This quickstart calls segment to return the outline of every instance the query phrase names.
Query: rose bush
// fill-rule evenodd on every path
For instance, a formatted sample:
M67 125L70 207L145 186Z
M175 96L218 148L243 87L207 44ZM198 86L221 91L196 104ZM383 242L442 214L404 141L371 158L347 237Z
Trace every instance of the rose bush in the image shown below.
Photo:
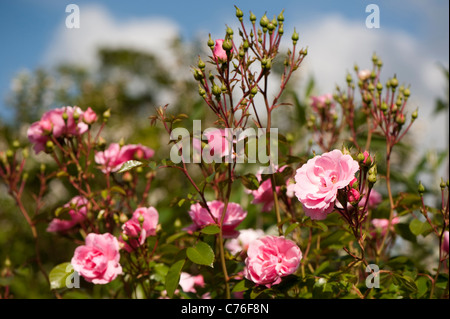
M264 298L448 298L448 181L441 181L439 190L426 189L418 179L429 171L425 157L414 171L406 173L404 162L410 158L407 135L419 113L409 110L410 87L400 85L396 75L382 83L382 60L374 53L371 68L361 70L355 65L355 75L347 74L344 86L337 86L336 92L314 95L313 81L303 97L292 82L309 50L299 47L299 35L295 29L287 42L283 11L270 20L265 13L258 21L252 12L249 17L250 25L245 25L242 11L236 8L239 33L228 26L222 39L205 41L210 50L208 61L200 53L196 65L191 67L194 83L180 76L170 77L159 60L136 52L103 50L102 78L111 79L107 84L97 86L88 81L54 95L84 105L58 107L42 112L27 125L26 141L12 141L8 149L0 152L1 187L8 192L7 211L21 214L28 231L23 237L10 233L16 228L5 222L5 234L35 245L23 253L24 259L6 257L0 273L0 296L6 298L26 295L19 285L36 279L48 297L63 298ZM114 79L119 70L153 84L159 79L163 84L154 90L174 93L174 104L149 109L156 99L137 98L124 89L124 78ZM380 289L366 285L367 265L379 266ZM68 263L80 277L83 289L76 291L67 286L66 279L75 274L66 270ZM185 128L200 116L211 126L199 132L190 132ZM259 134L241 137L234 132L253 132L257 130ZM190 59L185 64L193 64L190 56L181 51L180 58ZM81 97L74 98L68 93L80 91ZM75 69L74 78L84 80ZM127 121L131 130L121 129Z

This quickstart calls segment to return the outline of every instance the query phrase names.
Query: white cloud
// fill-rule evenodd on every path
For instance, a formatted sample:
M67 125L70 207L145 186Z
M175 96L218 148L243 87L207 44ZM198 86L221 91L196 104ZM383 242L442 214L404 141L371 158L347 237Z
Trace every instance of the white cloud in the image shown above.
M339 15L325 15L313 21L293 23L300 35L299 45L308 47L308 55L302 65L304 75L313 74L318 85L318 94L332 92L337 84L345 85L346 72L352 72L355 63L362 68L371 68L371 55L376 52L384 63L382 74L384 80L396 74L401 84L410 85L412 94L409 105L410 113L419 106L419 118L413 126L412 135L423 145L429 148L446 148L445 129L448 119L446 115L435 118L431 116L435 98L443 95L445 87L444 77L437 66L437 62L448 63L448 51L422 44L420 39L402 31L381 26L380 30L366 28L363 21L351 21ZM180 28L174 21L160 17L153 17L123 21L117 21L103 7L91 5L81 7L81 29L66 29L63 20L44 56L45 64L54 64L65 61L76 62L96 67L96 54L98 46L121 47L129 47L154 53L165 63L170 63L174 56L170 53L170 40L178 36ZM190 66L186 65L186 70L174 70L178 72L188 73ZM290 39L287 32L285 38Z
M364 22L349 21L338 15L329 15L315 21L296 25L300 35L300 44L308 47L308 55L302 64L305 74L311 74L315 77L318 88L318 94L333 92L337 85L346 86L345 77L348 71L354 75L353 67L355 63L362 69L372 67L371 57L374 52L383 60L382 79L384 81L396 74L400 84L411 85L411 96L409 104L410 113L419 107L419 117L412 127L411 133L419 143L427 148L443 148L447 147L445 126L449 116L443 115L438 118L432 117L434 107L435 97L444 95L445 83L444 77L436 62L446 63L448 68L448 52L437 51L432 47L423 46L419 39L399 30L382 27L378 29L369 29L365 27Z
M114 48L125 47L151 52L155 54L165 63L171 63L171 54L166 54L170 49L170 43L179 33L179 28L177 24L168 19L160 17L155 17L143 19L137 19L120 22L114 19L103 7L96 5L88 5L84 6L80 6L80 29L70 29L65 27L65 21L62 21L54 36L54 37L43 58L45 65L54 65L61 62L74 62L90 66L97 66L97 51L99 47L110 47Z

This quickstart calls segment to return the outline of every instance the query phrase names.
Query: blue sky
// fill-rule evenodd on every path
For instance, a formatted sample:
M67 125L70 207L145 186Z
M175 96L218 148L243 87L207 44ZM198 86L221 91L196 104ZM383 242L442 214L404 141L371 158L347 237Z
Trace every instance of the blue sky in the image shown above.
M173 1L147 1L141 0L121 1L115 0L81 1L37 0L0 1L0 30L2 47L0 51L0 116L7 114L4 101L14 74L23 69L33 70L41 66L49 66L65 59L76 59L80 54L80 60L90 64L94 42L107 35L109 42L113 41L113 32L118 34L118 41L139 41L143 43L168 30L181 33L183 39L190 40L200 33L211 33L218 38L223 32L226 24L236 25L234 3L247 15L251 9L259 18L266 10L270 18L285 9L285 32L292 32L294 25L300 34L300 41L310 48L309 63L306 67L318 78L322 90L332 90L337 81L356 63L370 67L370 55L376 50L385 62L387 73L396 72L410 83L417 96L416 105L427 105L423 113L430 114L430 105L437 95L443 93L444 83L436 66L438 62L448 67L449 47L449 2L442 0L421 1L417 0L398 0L394 1L358 0L337 1L331 0L309 1L290 0L228 1ZM78 32L70 32L64 26L66 15L65 8L72 2L80 7L81 27ZM365 28L366 5L376 3L380 9L380 29L369 29ZM163 21L161 28L152 33L151 22Z

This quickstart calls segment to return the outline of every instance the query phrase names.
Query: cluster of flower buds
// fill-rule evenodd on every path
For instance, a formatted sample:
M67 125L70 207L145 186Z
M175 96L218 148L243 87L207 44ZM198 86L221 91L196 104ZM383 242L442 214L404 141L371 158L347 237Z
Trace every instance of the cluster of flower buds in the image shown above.
M307 127L313 132L315 141L323 151L329 151L336 142L339 136L338 132L339 130L338 121L338 117L336 109L336 105L331 94L323 94L325 95L311 97L311 107L312 113L307 122Z
M220 123L226 127L236 127L245 128L250 116L250 107L254 112L258 125L262 127L256 109L254 98L258 93L266 94L267 88L267 78L273 66L273 62L279 51L281 39L284 33L284 17L282 12L271 20L264 13L259 22L259 28L257 24L257 17L250 11L251 28L247 28L244 24L244 13L236 6L236 16L242 25L239 30L240 42L236 41L233 29L227 25L224 38L213 40L210 35L207 44L212 51L208 61L214 66L213 70L206 70L206 63L199 57L197 66L192 69L193 76L198 83L198 91L209 107L218 117ZM293 71L297 69L308 52L304 49L297 52L296 45L299 38L298 34L295 30L292 36L293 50L289 50L284 64L285 68L281 81L280 91L271 104L267 105L268 111L280 105L277 102ZM256 73L248 67L258 61L261 69ZM240 88L241 92L233 92Z
M379 127L385 136L389 146L391 147L399 142L409 129L411 125L418 116L417 110L412 113L409 123L405 130L406 118L406 112L405 108L411 93L409 88L399 84L396 74L383 85L380 80L380 73L383 63L375 53L372 57L373 66L373 70L360 70L355 66L359 78L358 85L361 95L364 108L367 114L373 118L375 127Z

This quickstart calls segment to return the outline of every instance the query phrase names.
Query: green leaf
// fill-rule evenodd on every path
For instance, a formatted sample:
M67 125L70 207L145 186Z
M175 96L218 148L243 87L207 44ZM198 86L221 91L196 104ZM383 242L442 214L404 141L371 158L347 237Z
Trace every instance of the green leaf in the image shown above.
M73 268L70 262L66 262L56 266L50 271L49 276L50 285L50 289L57 289L61 288L66 287L66 280L73 272Z
M419 236L417 235L422 235L432 230L432 227L427 223L429 222L421 222L421 221L417 219L413 219L409 225L409 228L414 235Z
M216 172L213 172L211 175L206 178L206 182L209 183L211 183L214 179Z
M130 160L130 161L125 162L122 166L118 172L119 173L123 173L133 169L139 167L143 166L145 164L143 162L134 160Z
M314 275L316 276L318 275L328 267L330 263L329 261L326 261L322 262L318 268L314 271Z
M178 286L181 272L186 260L185 259L181 259L174 263L169 269L166 276L165 281L165 286L167 293L167 294L171 299L173 296L174 292Z
M114 192L119 193L122 195L126 196L126 194L125 190L118 186L113 186L110 188L110 192Z
M247 291L248 289L253 287L254 285L253 283L245 279L244 279L235 284L232 290L232 293Z
M394 226L396 233L400 235L403 238L414 243L417 242L416 236L412 233L409 227L409 224L403 223L399 223Z
M299 227L299 223L298 222L294 222L296 223L291 224L286 230L284 235L286 236L290 233L295 229L298 227Z
M220 228L216 225L209 225L201 229L201 233L207 234L208 235L212 235L216 234L220 232Z
M429 279L423 275L416 280L417 289L418 287L417 297L420 298L426 294L428 290L428 283Z
M193 262L200 265L207 265L205 266L213 267L214 257L215 257L214 253L212 249L209 245L205 243L200 241L193 247L188 247L186 253L188 258Z
M247 174L245 175L240 177L241 180L244 187L251 190L256 190L259 188L260 184L257 178L254 174Z
M415 282L414 281L411 277L394 273L393 280L394 284L403 288L411 292L416 292L419 290L418 289Z

